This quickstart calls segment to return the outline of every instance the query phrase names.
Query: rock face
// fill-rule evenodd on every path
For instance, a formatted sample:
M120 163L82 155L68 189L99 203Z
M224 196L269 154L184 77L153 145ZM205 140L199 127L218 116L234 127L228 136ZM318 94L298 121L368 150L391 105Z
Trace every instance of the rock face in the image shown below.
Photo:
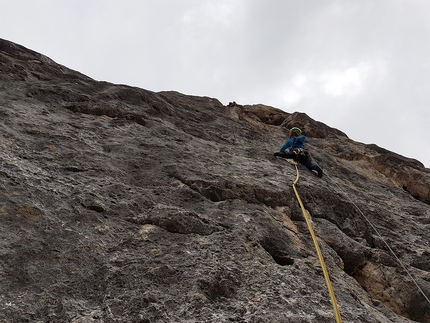
M333 309L312 240L291 186L296 176L295 166L272 156L286 138L286 127L297 126L303 128L312 157L324 168L325 175L321 179L299 164L298 191L311 219L329 272L343 322L430 322L430 304L424 295L430 296L430 171L420 163L375 146L354 142L341 131L329 127L302 113L288 113L265 105L244 106L233 104L225 106L213 98L189 96L174 92L151 92L142 89L96 81L56 63L44 56L5 40L0 40L0 322L335 322Z

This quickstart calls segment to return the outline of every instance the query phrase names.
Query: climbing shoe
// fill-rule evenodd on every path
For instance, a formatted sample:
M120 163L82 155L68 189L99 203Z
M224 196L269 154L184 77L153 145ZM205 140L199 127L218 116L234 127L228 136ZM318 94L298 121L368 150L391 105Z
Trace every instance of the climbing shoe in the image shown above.
M317 171L318 175L319 178L320 176L320 179L323 175L323 171L320 166L318 166L314 169Z

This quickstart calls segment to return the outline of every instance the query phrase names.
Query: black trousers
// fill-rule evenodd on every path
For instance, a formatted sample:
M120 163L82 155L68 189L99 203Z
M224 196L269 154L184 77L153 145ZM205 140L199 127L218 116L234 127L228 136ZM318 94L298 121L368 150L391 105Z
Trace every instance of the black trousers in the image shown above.
M273 155L280 157L290 159L292 159L300 163L306 167L310 170L317 170L318 165L314 163L313 162L311 158L311 157L301 154L297 154L293 152L277 152Z

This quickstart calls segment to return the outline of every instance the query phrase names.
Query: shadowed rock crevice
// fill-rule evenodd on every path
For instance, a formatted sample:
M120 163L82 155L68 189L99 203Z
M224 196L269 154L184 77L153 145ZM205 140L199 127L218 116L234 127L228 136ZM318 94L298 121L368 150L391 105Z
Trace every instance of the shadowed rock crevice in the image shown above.
M116 119L122 119L132 121L144 126L148 123L146 120L150 118L146 114L123 111L119 110L117 106L108 106L110 105L101 106L89 109L89 105L81 105L75 104L73 105L68 105L67 107L70 111L75 112L90 114L100 116L105 116Z
M283 222L282 219L277 220L265 214L264 216L260 215L254 221L259 225L256 228L258 242L261 246L273 259L276 263L282 266L294 265L295 259L300 259L308 256L308 252L298 239L296 232L290 230L290 226L294 226L294 224L286 219Z
M260 241L261 246L270 254L276 263L282 266L289 265L293 265L295 260L291 258L283 247L285 247L285 245L281 242L276 240L269 237L263 237Z
M182 182L192 189L213 202L218 202L233 199L241 199L246 201L249 203L261 203L271 207L287 205L290 195L284 191L270 191L261 187L257 187L251 184L239 183L227 179L221 178L217 180L210 181L199 179L189 179L182 176L178 176Z

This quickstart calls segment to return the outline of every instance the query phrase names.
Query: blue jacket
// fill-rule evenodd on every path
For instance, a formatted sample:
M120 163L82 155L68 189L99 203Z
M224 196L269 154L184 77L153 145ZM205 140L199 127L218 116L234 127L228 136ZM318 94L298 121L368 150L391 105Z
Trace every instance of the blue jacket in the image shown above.
M293 149L298 148L304 149L305 147L304 145L306 137L302 135L301 136L297 136L289 138L281 147L280 150L280 152L284 152L287 148L288 151L292 151Z

